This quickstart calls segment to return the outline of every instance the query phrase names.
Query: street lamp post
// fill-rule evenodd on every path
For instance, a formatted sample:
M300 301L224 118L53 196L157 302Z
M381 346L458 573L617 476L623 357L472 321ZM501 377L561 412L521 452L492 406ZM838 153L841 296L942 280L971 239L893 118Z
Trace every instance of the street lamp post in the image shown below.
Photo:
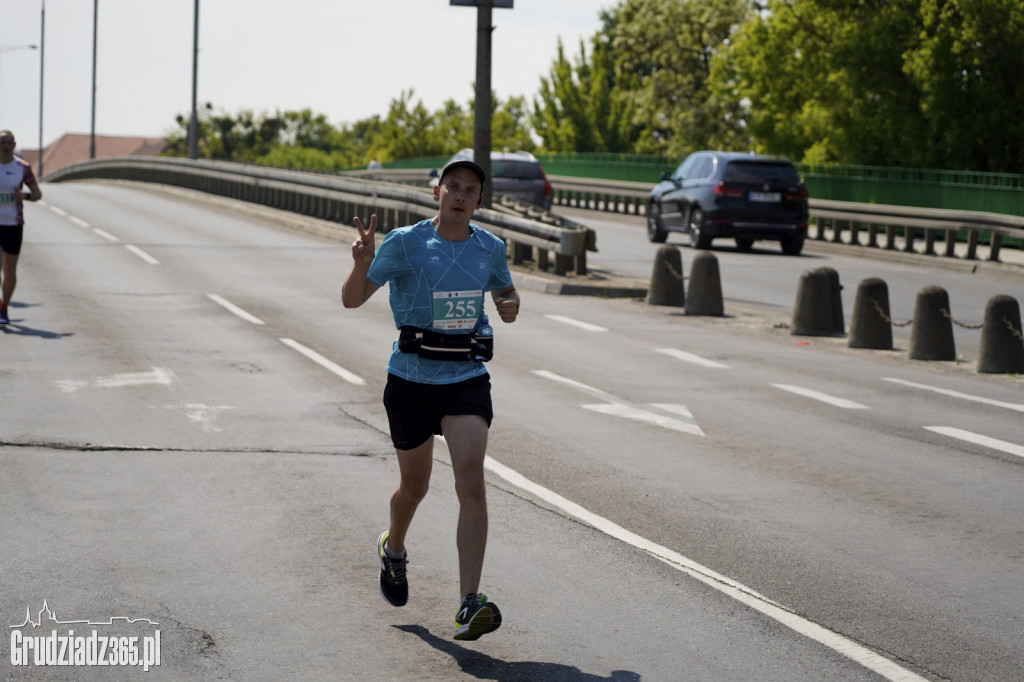
M194 0L193 58L191 112L188 131L188 159L197 159L198 135L197 94L198 61L199 49L199 0Z
M487 177L483 190L483 202L488 208L491 204L493 183L491 177L490 155L492 143L491 98L491 35L494 28L492 23L492 8L513 8L513 0L450 0L451 6L474 6L478 8L474 128L474 161L484 170Z
M45 0L41 0L40 50L40 72L39 95L39 113L38 136L38 178L41 180L43 176L43 130L44 78L45 46Z
M4 53L13 51L30 49L34 50L38 48L38 46L34 44L25 44L27 45L8 46L4 46L0 47L0 56ZM0 101L2 101L2 90L0 90ZM2 70L0 70L0 74L2 74Z
M98 20L98 0L94 0L93 34L92 57L92 94L91 115L90 138L90 159L94 159L96 154L95 137L96 101L97 46Z

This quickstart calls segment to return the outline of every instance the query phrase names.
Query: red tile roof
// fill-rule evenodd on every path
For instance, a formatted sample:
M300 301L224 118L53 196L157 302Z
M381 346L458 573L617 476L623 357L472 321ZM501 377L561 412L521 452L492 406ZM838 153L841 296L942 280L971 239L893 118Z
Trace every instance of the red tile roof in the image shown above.
M105 158L121 156L157 156L166 148L167 142L161 138L126 137L102 135L95 135L95 158ZM90 156L90 134L68 134L63 136L45 148L43 156L43 175L51 173L68 164L89 160ZM38 174L38 149L20 150L21 157L31 165Z

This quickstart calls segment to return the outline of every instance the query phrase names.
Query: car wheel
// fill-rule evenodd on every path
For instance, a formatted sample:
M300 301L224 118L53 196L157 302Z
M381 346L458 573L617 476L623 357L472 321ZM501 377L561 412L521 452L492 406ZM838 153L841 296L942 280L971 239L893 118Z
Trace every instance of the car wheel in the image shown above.
M800 236L801 237L786 237L781 240L781 248L783 253L787 255L798 255L801 253L804 243L804 237Z
M751 250L753 246L754 239L748 238L740 238L738 237L735 239L737 248L740 251L747 252Z
M648 205L647 212L647 233L649 240L654 243L665 243L668 234L662 223L660 204L653 202Z
M704 216L702 210L694 208L690 211L689 220L689 229L691 244L692 247L698 249L706 249L710 248L712 240L703 227Z

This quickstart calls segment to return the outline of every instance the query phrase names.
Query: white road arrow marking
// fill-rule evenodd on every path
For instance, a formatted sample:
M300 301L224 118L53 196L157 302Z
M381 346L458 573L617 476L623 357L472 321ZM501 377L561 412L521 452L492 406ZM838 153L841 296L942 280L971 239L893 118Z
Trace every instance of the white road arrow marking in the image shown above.
M654 425L671 430L701 436L705 435L687 408L679 404L652 403L648 406L667 414L652 411L637 404L631 403L599 389L556 374L546 370L533 370L536 375L568 386L604 401L600 404L587 404L581 405L584 409Z
M705 435L701 428L696 424L689 412L684 406L672 404L652 404L652 406L673 411L684 413L688 416L690 421L682 421L678 419L646 410L636 406L620 403L606 403L602 404L587 404L580 406L586 409L653 425L668 429L700 436Z
M66 380L56 382L64 392L73 392L81 388L89 386L104 388L116 388L149 385L169 385L175 380L175 375L169 369L154 367L151 371L115 374L107 377L100 377L90 382L86 381Z

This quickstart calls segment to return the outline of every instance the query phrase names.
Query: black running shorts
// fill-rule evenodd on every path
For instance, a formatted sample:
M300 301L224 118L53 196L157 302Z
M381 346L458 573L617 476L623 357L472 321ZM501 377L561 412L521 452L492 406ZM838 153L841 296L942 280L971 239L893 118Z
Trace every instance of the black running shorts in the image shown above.
M23 226L18 225L10 226L6 226L0 225L0 250L4 253L15 255L20 254L21 247L23 239Z
M484 417L489 427L493 417L489 374L452 384L425 384L409 381L388 373L383 401L387 412L392 440L396 449L411 450L421 445L434 434L442 435L441 420L448 415L478 415Z

